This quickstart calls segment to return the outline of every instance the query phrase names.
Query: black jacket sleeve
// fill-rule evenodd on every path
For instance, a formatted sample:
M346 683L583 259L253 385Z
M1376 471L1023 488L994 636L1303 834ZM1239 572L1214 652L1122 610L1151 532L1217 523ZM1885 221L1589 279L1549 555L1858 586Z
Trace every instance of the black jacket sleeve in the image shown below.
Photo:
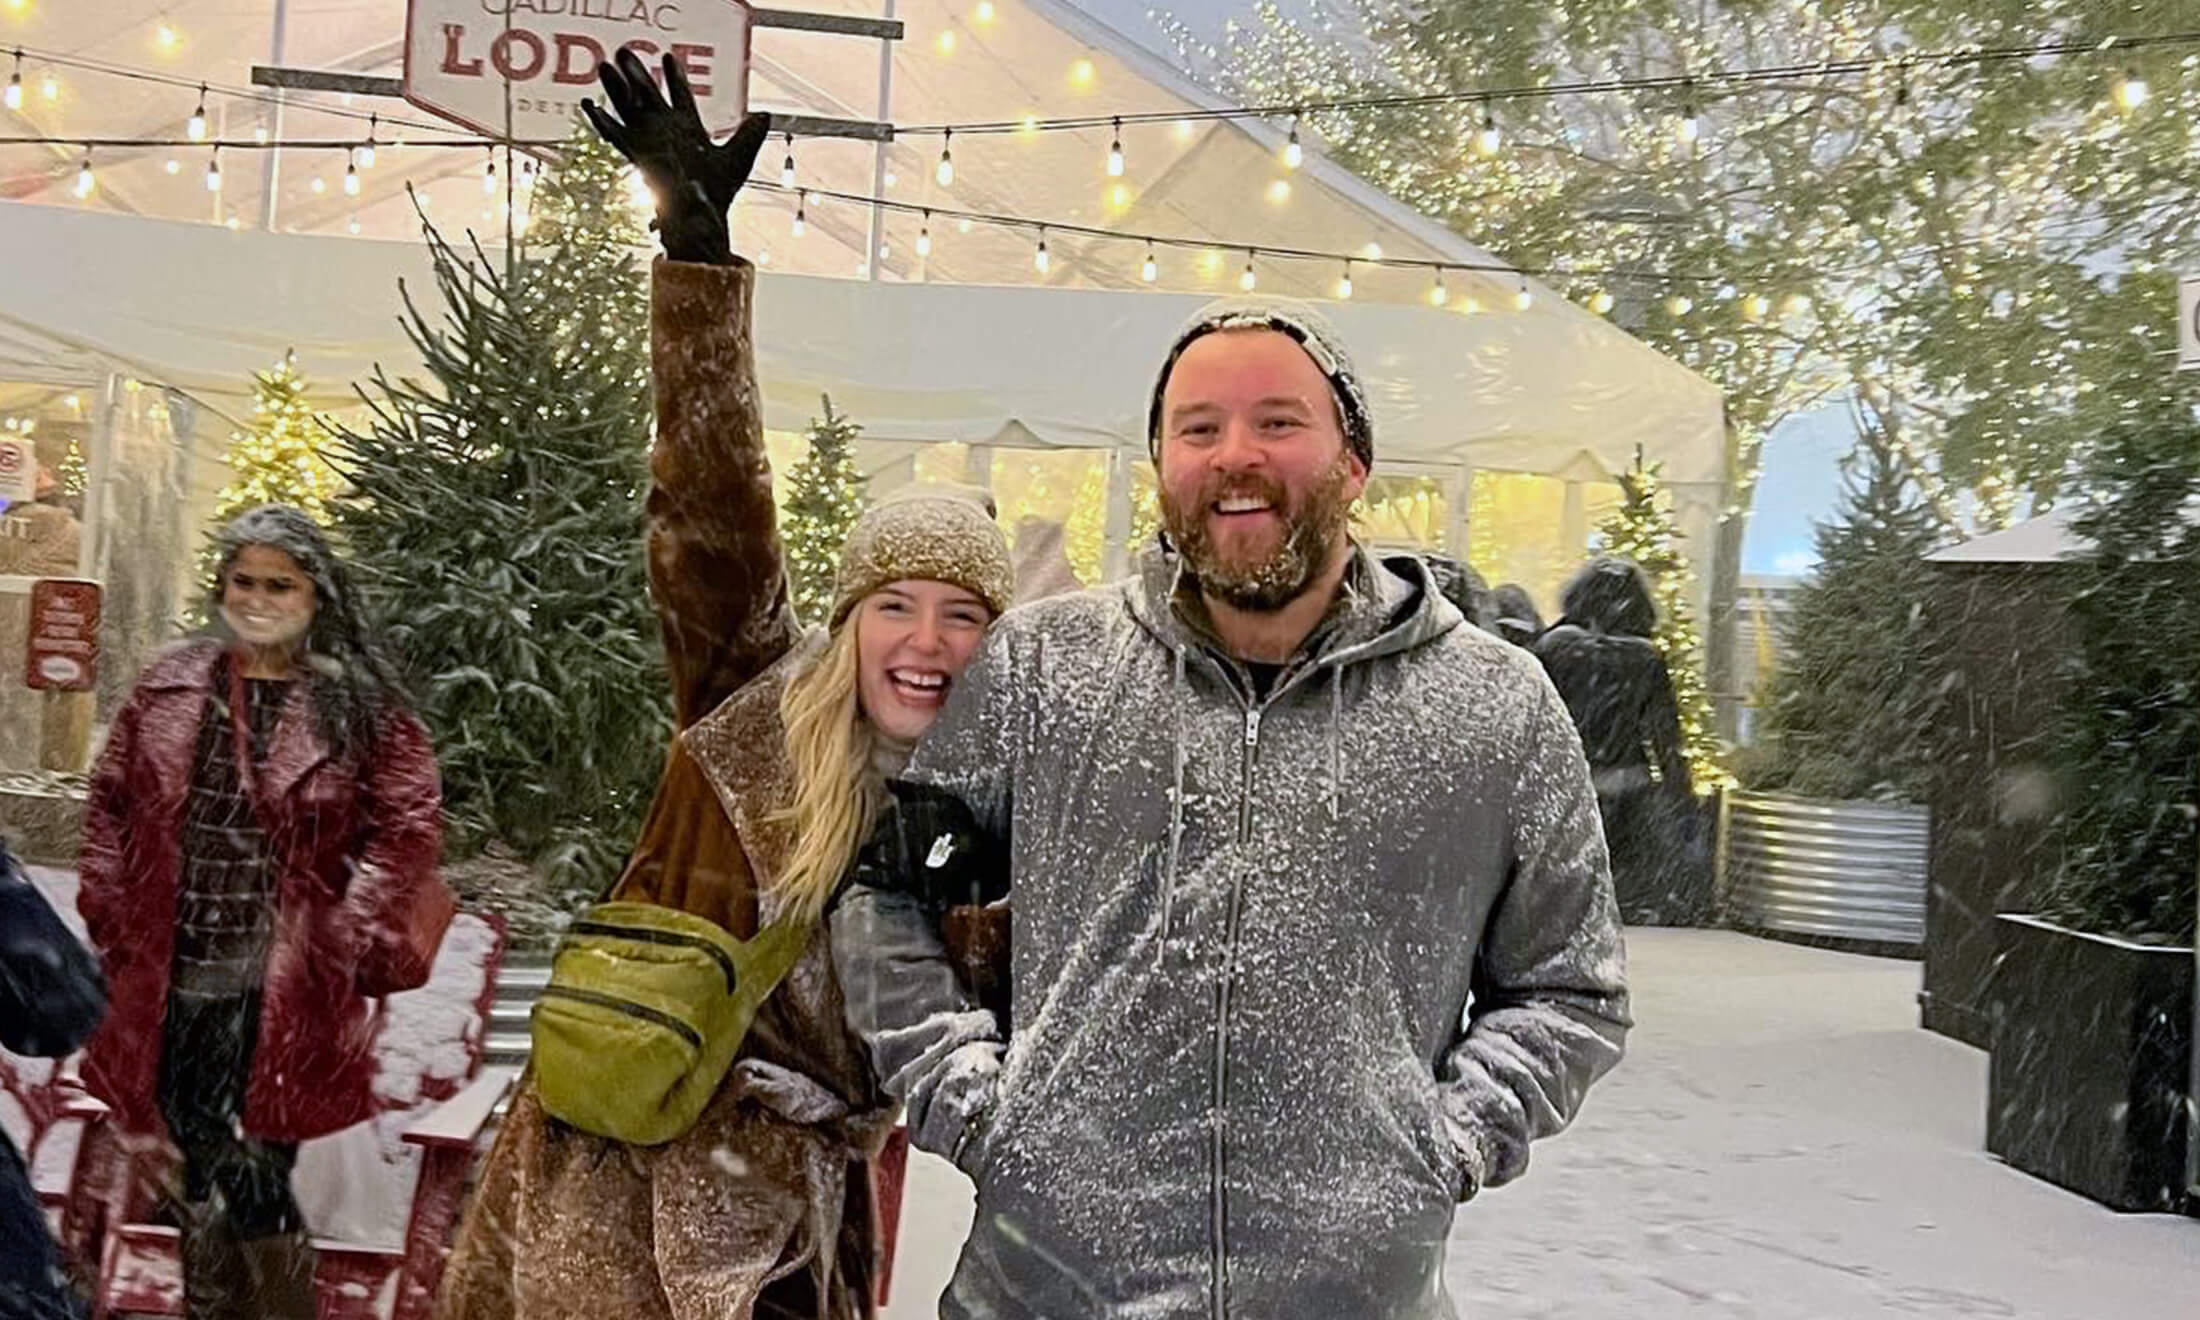
M106 986L96 960L63 923L43 895L25 878L4 849L0 849L0 1046L18 1055L61 1058L80 1047L98 1025L106 1008Z

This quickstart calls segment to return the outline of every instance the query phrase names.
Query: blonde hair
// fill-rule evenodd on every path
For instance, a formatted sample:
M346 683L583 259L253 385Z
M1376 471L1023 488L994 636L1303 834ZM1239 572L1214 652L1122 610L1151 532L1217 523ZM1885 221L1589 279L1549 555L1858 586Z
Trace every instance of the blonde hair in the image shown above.
M870 830L880 802L873 779L874 734L859 705L857 631L852 614L833 630L823 651L785 685L780 704L788 757L794 771L794 802L773 815L773 820L793 825L795 837L790 857L771 885L783 894L787 913L803 922L818 919Z

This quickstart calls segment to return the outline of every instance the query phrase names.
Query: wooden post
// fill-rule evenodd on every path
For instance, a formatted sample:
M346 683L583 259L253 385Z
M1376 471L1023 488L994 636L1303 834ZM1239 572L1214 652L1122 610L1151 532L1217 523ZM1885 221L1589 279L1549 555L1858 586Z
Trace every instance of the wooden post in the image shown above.
M48 690L42 693L40 763L42 770L63 773L80 773L88 767L94 708L93 693L86 691Z

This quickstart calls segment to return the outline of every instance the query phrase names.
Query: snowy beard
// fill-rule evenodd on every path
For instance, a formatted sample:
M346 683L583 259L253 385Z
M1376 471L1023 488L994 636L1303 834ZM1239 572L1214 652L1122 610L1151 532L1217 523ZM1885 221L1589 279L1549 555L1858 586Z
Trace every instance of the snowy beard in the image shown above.
M1349 455L1341 452L1335 465L1293 506L1281 484L1255 476L1218 478L1206 484L1187 508L1162 497L1162 512L1165 529L1205 595L1246 613L1277 613L1304 594L1326 566L1330 552L1348 524L1351 500L1344 493L1352 475ZM1247 563L1225 557L1210 534L1208 512L1218 501L1238 495L1255 496L1284 514L1285 532L1275 551L1262 560Z

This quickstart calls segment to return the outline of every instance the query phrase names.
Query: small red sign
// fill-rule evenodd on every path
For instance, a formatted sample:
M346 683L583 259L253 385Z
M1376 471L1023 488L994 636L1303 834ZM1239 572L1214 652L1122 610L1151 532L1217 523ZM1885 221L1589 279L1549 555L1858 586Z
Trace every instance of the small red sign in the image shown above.
M87 691L95 687L102 599L101 589L96 583L46 578L33 584L30 599L30 621L25 682L33 690Z

